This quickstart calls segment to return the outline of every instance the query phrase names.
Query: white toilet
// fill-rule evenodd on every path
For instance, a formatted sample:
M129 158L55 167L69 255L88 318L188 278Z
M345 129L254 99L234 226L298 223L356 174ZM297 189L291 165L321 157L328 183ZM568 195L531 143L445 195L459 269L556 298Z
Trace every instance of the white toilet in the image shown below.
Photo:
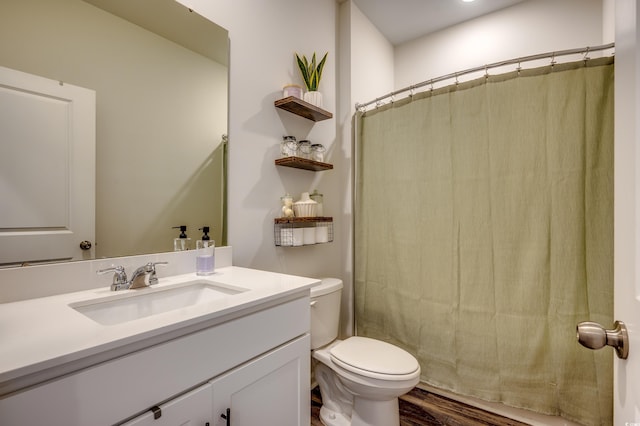
M340 279L328 278L322 280L320 285L311 288L311 346L313 358L319 361L315 369L315 376L320 388L323 404L320 411L321 422L328 426L399 426L398 397L408 392L419 382L420 370L418 362L412 355L400 348L382 341L363 337L350 337L343 341L337 340L341 296L343 285Z

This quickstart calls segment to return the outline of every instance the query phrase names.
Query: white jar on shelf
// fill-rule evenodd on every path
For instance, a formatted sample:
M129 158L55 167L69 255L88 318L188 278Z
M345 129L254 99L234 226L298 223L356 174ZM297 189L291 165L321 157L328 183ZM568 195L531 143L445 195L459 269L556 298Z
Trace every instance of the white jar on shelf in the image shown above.
M301 193L301 199L293 204L294 213L296 217L312 217L316 216L316 211L317 203L311 199L308 192Z
M283 136L283 139L281 143L281 156L284 157L297 156L298 145L295 136Z
M307 159L311 159L312 145L310 141L308 140L302 140L298 142L297 149L297 155L301 158Z
M324 157L326 149L325 148L322 144L312 144L311 149L311 159L318 162L324 162Z
M315 216L320 216L320 217L324 216L323 207L323 194L319 193L317 189L315 189L313 193L310 194L310 198L317 203L316 205Z
M286 98L292 96L301 99L303 99L304 96L303 89L301 86L295 84L291 84L289 85L285 85L283 88L283 98Z

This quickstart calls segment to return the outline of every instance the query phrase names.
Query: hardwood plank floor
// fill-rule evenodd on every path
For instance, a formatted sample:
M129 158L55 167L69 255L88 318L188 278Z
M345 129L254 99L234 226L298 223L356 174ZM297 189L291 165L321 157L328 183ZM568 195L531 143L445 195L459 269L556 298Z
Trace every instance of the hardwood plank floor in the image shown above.
M413 390L399 398L400 420L400 426L474 426L479 425L502 426L526 426L526 424L491 413L429 392L415 387ZM319 413L322 402L319 388L315 387L311 393L311 426L323 426L319 418Z

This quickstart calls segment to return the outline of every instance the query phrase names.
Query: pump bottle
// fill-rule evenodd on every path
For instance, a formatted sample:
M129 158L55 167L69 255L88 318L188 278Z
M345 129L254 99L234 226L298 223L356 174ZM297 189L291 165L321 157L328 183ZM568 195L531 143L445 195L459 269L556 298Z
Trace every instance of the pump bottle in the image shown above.
M215 269L215 242L211 240L208 234L210 229L207 225L198 229L204 231L201 239L196 241L197 254L196 255L196 274L199 275L204 276L213 274Z
M174 251L182 251L189 250L189 244L191 239L187 237L186 233L187 227L185 224L180 226L174 227L171 229L179 229L180 231L178 238L174 238Z

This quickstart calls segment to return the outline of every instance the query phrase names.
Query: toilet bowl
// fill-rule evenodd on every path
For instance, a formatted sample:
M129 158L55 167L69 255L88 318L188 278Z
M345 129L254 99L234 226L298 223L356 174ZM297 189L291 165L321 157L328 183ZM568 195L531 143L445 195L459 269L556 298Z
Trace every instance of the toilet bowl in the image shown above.
M420 370L418 362L412 355L400 348L385 342L360 336L350 337L344 340L337 340L341 293L343 285L340 279L323 279L319 285L311 289L311 346L313 358L319 362L315 368L315 376L320 388L323 404L320 411L320 420L327 426L399 426L398 397L408 392L419 382Z

